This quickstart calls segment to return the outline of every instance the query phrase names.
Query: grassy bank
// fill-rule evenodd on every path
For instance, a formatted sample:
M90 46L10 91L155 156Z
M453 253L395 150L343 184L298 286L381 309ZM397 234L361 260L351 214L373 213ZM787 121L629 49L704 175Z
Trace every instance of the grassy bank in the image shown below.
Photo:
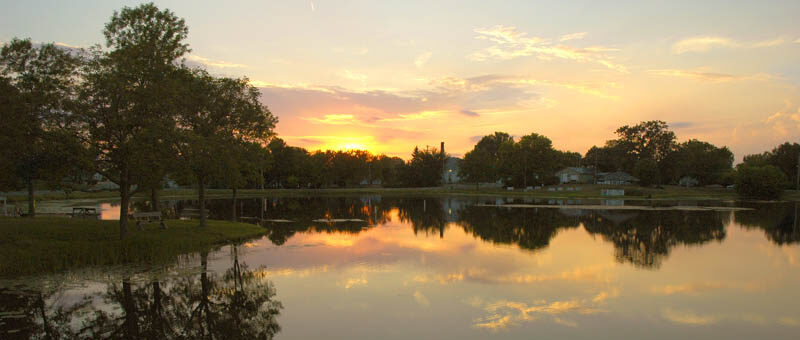
M42 217L33 219L0 217L0 276L10 276L28 274L56 272L67 269L80 267L132 263L167 263L174 260L180 254L199 251L227 243L245 240L260 236L264 233L264 229L258 226L248 224L222 221L210 221L207 228L199 228L196 221L167 220L168 230L159 230L156 224L145 225L145 231L138 231L133 225L128 237L123 243L119 239L118 221L108 221L51 217Z
M237 191L238 197L276 197L299 196L333 196L352 195L421 196L451 195L458 196L492 196L579 199L609 199L600 193L605 188L621 188L626 190L625 200L736 200L741 199L734 190L719 188L688 188L676 186L665 186L661 188L649 188L637 186L568 185L563 186L563 191L536 190L532 191L515 190L511 191L499 188L482 188L476 189L472 186L466 185L455 187L403 188L347 188L325 189L246 189ZM114 200L119 198L119 193L115 191L105 191L92 193L74 192L69 197L61 193L53 193L36 196L37 201L76 199ZM160 192L160 199L193 199L197 197L196 189L168 189ZM228 189L208 189L205 194L210 198L226 198L231 197L232 191ZM781 199L795 201L800 200L800 192L792 190L787 190ZM27 197L23 195L10 195L9 200L18 204L26 201ZM581 187L581 191L567 191L566 187ZM144 199L149 199L146 193L141 193L135 198Z

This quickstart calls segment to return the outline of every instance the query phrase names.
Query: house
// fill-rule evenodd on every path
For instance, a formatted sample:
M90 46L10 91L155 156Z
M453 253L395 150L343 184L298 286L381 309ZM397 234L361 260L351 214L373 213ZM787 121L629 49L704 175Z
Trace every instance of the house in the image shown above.
M443 183L447 184L460 183L459 171L459 167L461 159L454 157L447 157L445 161L443 175Z
M679 181L679 185L685 187L693 187L698 185L700 181L693 177L689 176L683 176Z
M618 171L616 172L601 172L597 173L597 184L614 185L629 185L639 181L639 179L625 172Z
M594 183L594 174L595 170L593 168L585 167L568 167L557 172L556 173L557 178L558 176L560 184L570 183L589 184Z

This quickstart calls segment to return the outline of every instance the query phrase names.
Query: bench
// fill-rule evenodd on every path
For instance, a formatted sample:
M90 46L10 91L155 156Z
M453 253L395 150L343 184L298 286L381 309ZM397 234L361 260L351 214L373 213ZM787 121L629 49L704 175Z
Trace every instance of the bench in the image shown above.
M167 229L163 218L161 212L136 212L131 215L136 222L137 228L142 231L142 223L159 223L161 229Z
M83 218L90 217L97 218L101 215L97 212L97 209L93 207L73 207L72 209L72 213L70 214L72 218Z

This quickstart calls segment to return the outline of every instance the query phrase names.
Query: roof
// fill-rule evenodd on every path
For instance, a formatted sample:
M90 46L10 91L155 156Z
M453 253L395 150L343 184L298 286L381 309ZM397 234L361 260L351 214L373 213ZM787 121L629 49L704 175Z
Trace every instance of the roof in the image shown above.
M576 174L581 175L592 175L594 174L594 170L593 168L583 167L568 167L561 170L560 170L555 174L558 175L564 173Z

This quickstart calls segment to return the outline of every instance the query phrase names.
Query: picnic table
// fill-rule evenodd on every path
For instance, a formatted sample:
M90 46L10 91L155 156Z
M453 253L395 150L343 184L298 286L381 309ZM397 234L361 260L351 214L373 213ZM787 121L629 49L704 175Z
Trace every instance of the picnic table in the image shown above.
M160 223L160 229L167 229L167 227L162 216L161 212L155 211L157 212L138 212L131 214L132 218L136 221L137 228L142 231L142 224L151 223Z

